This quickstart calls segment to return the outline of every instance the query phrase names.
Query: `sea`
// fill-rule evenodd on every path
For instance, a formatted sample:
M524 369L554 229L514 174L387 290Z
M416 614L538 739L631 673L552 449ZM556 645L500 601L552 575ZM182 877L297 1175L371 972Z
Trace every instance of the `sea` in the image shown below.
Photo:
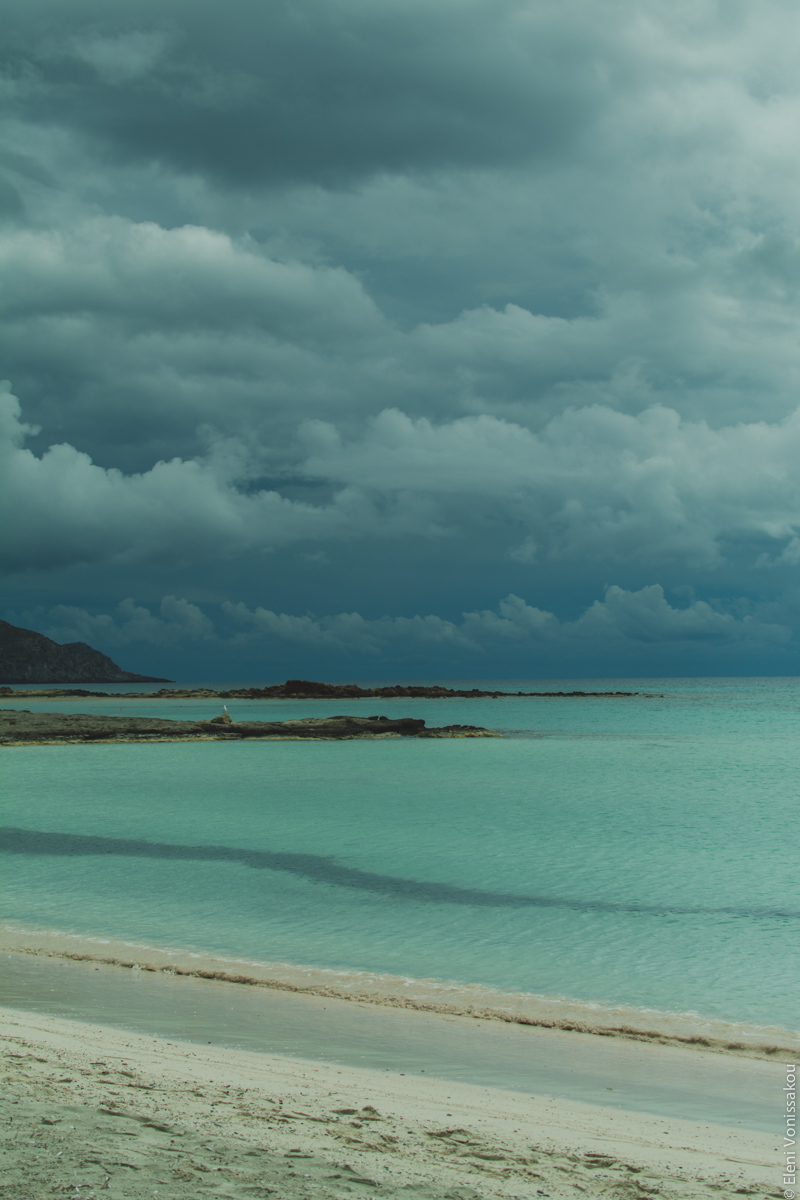
M800 957L797 815L800 786L800 678L429 681L453 687L543 692L635 692L632 696L499 697L495 699L227 700L233 721L343 714L423 717L429 725L468 724L500 731L498 738L271 741L35 746L2 750L1 916L6 925L84 940L110 939L139 947L166 947L228 961L277 964L414 981L605 1006L797 1030ZM1 700L3 707L193 719L220 714L218 699L83 698L38 700ZM123 685L102 690L145 692L152 685Z

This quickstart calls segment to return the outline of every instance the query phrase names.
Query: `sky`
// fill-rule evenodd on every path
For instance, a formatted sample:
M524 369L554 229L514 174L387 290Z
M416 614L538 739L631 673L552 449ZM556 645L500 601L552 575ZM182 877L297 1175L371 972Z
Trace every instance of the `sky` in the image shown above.
M184 680L556 678L800 674L800 155L800 9L782 0L282 0L6 0L1 60L0 243L3 618L63 641L85 640L130 670Z

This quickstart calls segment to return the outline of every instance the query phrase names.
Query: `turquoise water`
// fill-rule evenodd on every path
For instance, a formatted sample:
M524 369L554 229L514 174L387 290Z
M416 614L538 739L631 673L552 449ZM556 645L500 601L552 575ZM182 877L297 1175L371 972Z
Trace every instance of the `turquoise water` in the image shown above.
M228 702L233 718L271 718L343 712L423 715L429 724L468 723L514 731L507 739L225 743L34 747L3 752L3 825L28 832L4 843L2 913L21 923L254 958L487 984L502 989L796 1027L800 925L796 840L800 680L724 680L508 682L504 687L618 689L664 693L657 699L443 701ZM114 700L15 702L15 707L189 717L219 712L218 701Z

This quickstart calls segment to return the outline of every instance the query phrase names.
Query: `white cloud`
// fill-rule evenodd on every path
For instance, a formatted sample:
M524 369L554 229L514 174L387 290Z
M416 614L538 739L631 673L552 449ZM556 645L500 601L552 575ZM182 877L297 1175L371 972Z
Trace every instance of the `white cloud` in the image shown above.
M371 393L381 363L397 354L385 344L391 328L356 276L342 267L273 258L255 241L192 224L170 228L110 215L66 222L63 216L50 228L0 227L0 268L5 282L0 303L8 350L7 371L30 381L24 400L38 422L100 459L141 471L159 458L192 457L199 452L198 427L209 423L247 442L268 443L270 461L280 470L291 457L291 439L299 413L349 412L373 404Z
M377 411L395 406L411 415L436 414L439 421L479 412L538 430L564 409L597 405L635 414L658 405L721 428L755 412L774 422L796 407L800 379L800 345L794 334L800 317L800 255L789 231L742 231L687 258L677 254L620 272L619 255L647 256L652 251L599 251L584 266L582 312L566 316L548 312L560 265L546 289L523 304L479 305L444 320L398 327L382 312L358 272L331 265L298 235L292 258L273 256L252 237L231 235L193 222L173 227L113 215L58 222L48 229L7 226L0 234L0 265L5 281L0 311L6 326L8 370L26 381L26 406L41 422L101 459L143 468L158 458L197 454L197 427L210 422L245 440L269 444L271 460L283 469L293 458L292 434L300 416L335 420L349 433ZM471 239L493 195L480 194L463 234ZM533 286L536 271L530 262L518 284L525 292ZM507 275L515 249L496 247ZM531 189L515 181L520 206ZM455 197L446 189L437 206L448 205ZM411 246L399 257L407 273ZM274 221L293 216L276 209ZM516 229L516 207L507 220Z
M16 323L34 315L40 320L93 313L100 324L115 319L133 323L130 332L147 328L241 330L244 326L306 343L357 335L382 324L379 312L358 281L343 268L275 261L248 237L235 241L226 234L193 224L167 230L154 222L136 222L111 216L91 218L66 229L7 229L0 239L0 267L6 280L0 312L7 321Z
M412 648L428 645L438 647L445 645L476 650L477 646L463 629L437 616L391 617L369 620L354 612L317 618L308 615L300 617L270 611L261 607L251 610L245 605L227 602L221 606L224 614L247 630L246 638L273 638L279 641L349 653L378 655L390 645Z
M306 478L325 482L332 498L316 505L256 486L262 463L237 440L216 438L203 457L158 462L148 471L131 475L94 464L88 456L68 444L52 446L39 457L23 446L32 429L21 422L18 401L7 391L0 395L4 496L16 519L5 523L1 549L9 569L57 566L75 562L179 562L239 556L299 543L416 536L460 538L493 517L504 528L525 530L522 540L509 541L506 557L521 564L572 561L666 563L714 569L727 560L750 565L792 566L800 527L800 410L782 422L741 424L714 430L703 422L682 421L676 412L656 406L635 417L596 405L556 416L539 432L486 414L438 424L389 409L367 424L361 437L346 441L331 423L306 422L299 431L306 456L295 468Z
M578 620L568 627L571 636L595 640L628 641L642 643L691 643L706 642L732 645L745 642L782 644L790 639L791 631L788 627L750 615L739 618L728 612L719 611L705 601L693 601L684 608L674 608L667 602L661 585L652 585L632 593L616 586L608 587L604 601L596 601Z
M148 32L137 31L130 33L107 37L97 35L82 39L75 39L72 49L76 57L92 66L104 82L114 85L124 85L145 75L153 69L163 55L169 40L163 31Z
M8 616L12 623L35 628L56 642L63 643L81 641L95 647L114 648L140 643L162 646L169 646L181 641L199 642L212 640L216 637L212 621L196 605L175 596L166 596L161 600L158 617L129 597L120 603L114 614L95 614L74 606L58 605L48 610L43 607Z
M215 654L237 662L267 653L283 659L295 649L350 662L425 660L435 674L437 665L459 661L483 674L491 662L556 662L565 665L613 659L618 668L649 654L652 666L680 656L713 661L733 650L770 653L783 650L791 640L791 628L777 620L766 605L762 611L743 600L724 607L694 600L678 608L668 602L660 585L651 585L634 592L613 585L575 620L565 621L511 593L493 609L463 612L460 620L449 620L434 614L405 617L387 615L371 620L354 611L320 616L291 614L224 601L213 618L196 604L174 596L164 596L156 612L128 598L109 614L66 605L4 613L9 622L38 630L60 643L82 641L108 652L139 645L203 653L213 644Z
M97 0L9 0L4 95L0 257L6 367L43 435L27 434L7 398L5 563L12 569L68 569L77 563L113 566L121 595L135 594L142 562L163 591L215 587L220 557L241 558L242 594L279 608L306 587L312 606L330 584L342 607L376 613L413 582L420 605L485 603L487 575L497 595L541 585L541 596L596 595L603 581L692 583L703 593L754 594L785 588L800 559L800 338L800 208L798 12L788 0L723 5L684 0L519 0L365 5L359 0L296 0L288 5L169 0L125 8ZM686 621L706 630L726 614L637 603L629 615L611 593L570 637L609 637L629 619L640 631ZM489 625L509 645L522 618L497 613L453 624L419 617L418 637L487 642ZM353 620L317 627L287 616L290 636L392 639ZM292 545L279 564L285 589L260 594L264 553ZM362 540L364 562L354 569L331 543ZM420 539L447 536L436 571Z
M7 390L0 392L0 444L3 504L14 519L3 522L0 547L7 569L50 568L78 562L168 562L175 565L201 559L234 557L308 539L345 539L380 532L396 535L412 531L435 532L436 527L413 501L379 512L363 493L344 486L328 505L317 506L289 500L271 490L247 491L250 467L242 447L222 441L202 460L159 462L147 472L131 475L94 465L87 455L66 444L52 446L39 458L22 445L32 429L21 423L18 400Z
M496 504L533 531L508 553L519 561L530 561L537 543L552 556L681 561L696 566L715 566L737 538L771 541L778 556L800 529L800 408L781 422L742 423L713 430L704 422L682 420L677 412L657 405L633 416L594 404L556 416L538 432L486 414L438 424L390 409L372 420L361 438L345 442L331 424L310 421L300 430L308 452L303 470L333 483L385 493L408 488L439 498L445 510L456 497L462 511Z
M507 557L513 561L523 564L532 564L536 561L538 549L537 545L533 538L529 536L522 541L519 545L509 547L506 552Z
M224 614L246 629L246 640L273 640L340 652L377 655L399 649L406 653L426 648L485 653L506 645L566 650L602 649L611 647L661 644L675 646L703 644L726 647L745 644L760 646L782 645L792 637L790 628L749 614L739 618L699 600L677 609L669 604L660 585L651 585L633 593L617 586L608 587L604 600L596 602L575 621L565 622L511 594L499 603L497 609L463 613L460 623L434 616L386 617L369 620L354 612L322 617L281 615L260 606L250 610L245 604L222 604Z

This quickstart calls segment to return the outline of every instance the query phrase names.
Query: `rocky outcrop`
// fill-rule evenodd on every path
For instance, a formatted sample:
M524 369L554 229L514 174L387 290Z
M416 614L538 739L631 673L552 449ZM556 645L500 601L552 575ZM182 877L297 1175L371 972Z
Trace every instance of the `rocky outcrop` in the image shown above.
M180 721L152 718L80 714L46 713L0 709L0 745L12 745L69 742L142 742L184 740L233 740L283 738L344 739L398 736L425 738L490 736L493 732L476 727L459 725L427 729L424 720L411 718L390 719L384 716L360 717L347 715L291 720L282 722L222 721L218 718L198 721Z
M105 655L82 642L60 644L37 632L0 621L0 681L7 684L80 683L170 682L163 678L140 675L124 671Z
M496 690L486 691L475 688L468 690L452 689L437 685L396 685L368 688L363 688L356 684L335 684L298 680L289 680L282 684L227 690L207 688L164 688L148 693L121 693L124 697L142 699L203 699L207 698L230 699L340 699L344 700L406 698L446 699L455 698L559 697L651 697L656 694L622 691L557 691L513 692ZM109 693L77 689L61 690L49 689L35 694L42 697L63 698L74 696L107 696ZM9 688L0 688L0 696L23 696L28 693L15 693Z
M362 689L358 684L329 684L312 681L292 679L284 683L260 689L248 689L240 693L227 693L232 697L236 696L258 698L262 697L323 699L336 698L391 698L398 697L421 698L498 698L508 696L590 696L599 695L629 696L639 694L628 692L545 692L511 692L495 690L489 691L473 688L468 690L452 689L438 685L393 685ZM223 697L227 694L220 692L218 696Z

